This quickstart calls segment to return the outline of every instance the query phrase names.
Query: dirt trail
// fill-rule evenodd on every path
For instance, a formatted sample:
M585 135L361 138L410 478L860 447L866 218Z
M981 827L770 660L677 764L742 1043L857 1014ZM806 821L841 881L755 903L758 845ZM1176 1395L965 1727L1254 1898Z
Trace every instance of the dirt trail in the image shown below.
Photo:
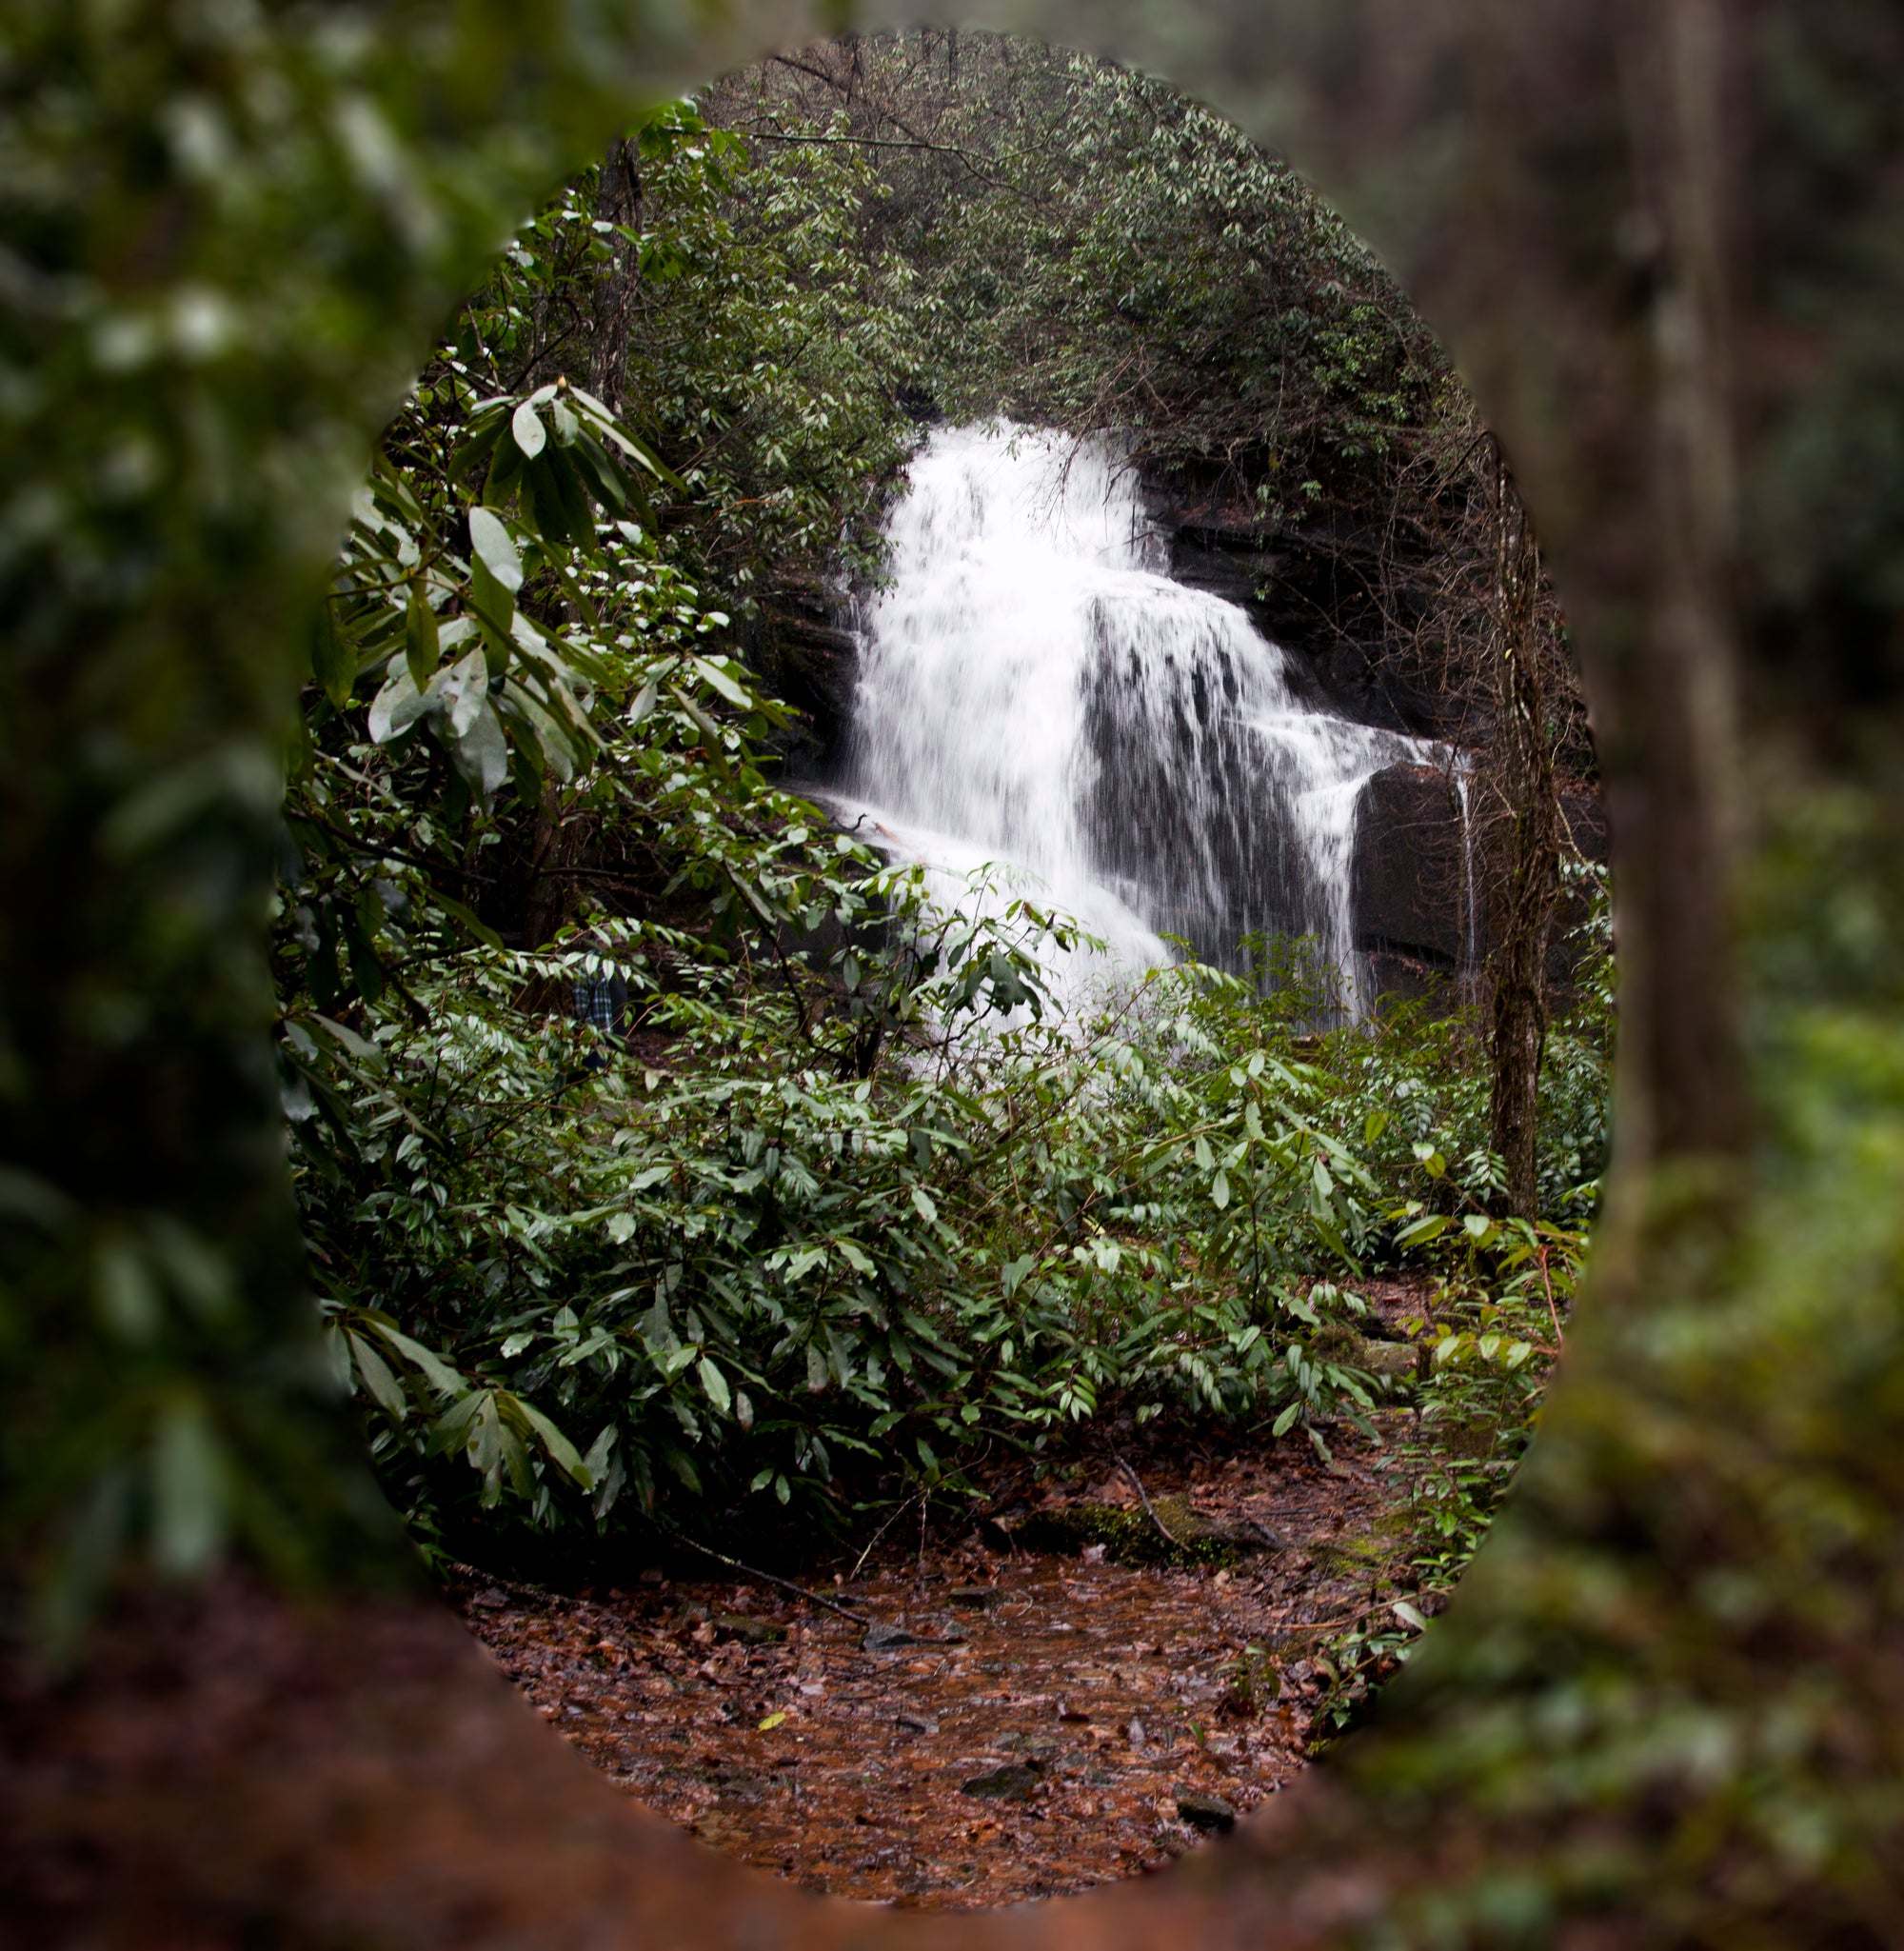
M1405 1487L1385 1478L1383 1452L1343 1445L1333 1471L1288 1442L1259 1458L1145 1460L1140 1470L1151 1500L1184 1495L1199 1515L1272 1533L1282 1547L1220 1570L1140 1567L1011 1548L996 1529L927 1546L836 1590L913 1642L880 1646L879 1635L757 1583L645 1577L634 1588L565 1601L472 1578L452 1594L471 1628L552 1722L620 1785L718 1848L821 1891L940 1908L1001 1904L1077 1890L1160 1864L1278 1790L1302 1764L1321 1687L1309 1660L1327 1628L1386 1603ZM1137 1496L1105 1454L1035 1502L1045 1512L1092 1502L1134 1508Z

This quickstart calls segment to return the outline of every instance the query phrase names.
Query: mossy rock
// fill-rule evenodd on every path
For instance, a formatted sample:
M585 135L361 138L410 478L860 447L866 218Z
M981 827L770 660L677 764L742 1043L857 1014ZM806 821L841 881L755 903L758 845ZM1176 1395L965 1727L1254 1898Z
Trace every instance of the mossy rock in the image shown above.
M1396 1385L1412 1383L1419 1373L1420 1352L1410 1344L1369 1338L1344 1324L1328 1324L1309 1338L1308 1352L1313 1360L1362 1371Z
M1158 1518L1180 1543L1169 1543L1142 1509L1088 1502L1034 1512L1013 1528L1012 1539L1023 1548L1075 1555L1090 1544L1103 1544L1107 1561L1123 1565L1177 1565L1216 1569L1232 1566L1278 1547L1256 1531L1224 1523L1197 1512L1183 1495L1168 1494L1152 1500Z

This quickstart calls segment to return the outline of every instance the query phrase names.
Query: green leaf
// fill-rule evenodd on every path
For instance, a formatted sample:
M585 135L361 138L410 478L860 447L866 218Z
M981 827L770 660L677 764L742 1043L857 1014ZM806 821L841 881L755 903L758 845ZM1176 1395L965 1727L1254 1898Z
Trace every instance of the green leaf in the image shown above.
M1230 1201L1231 1189L1227 1172L1219 1169L1211 1182L1210 1194L1212 1203L1220 1211L1226 1208Z
M488 676L485 652L478 647L446 671L440 672L429 685L428 697L438 710L445 735L451 741L468 736L487 699Z
M699 1364L699 1375L704 1389L716 1409L724 1415L732 1409L732 1394L725 1377L711 1358L704 1357Z
M450 741L450 753L459 772L472 787L486 799L496 793L507 776L508 746L500 718L486 697L470 728L463 737Z
M743 709L751 709L756 702L752 694L732 679L718 666L706 658L695 656L689 660L709 687L733 705Z
M534 405L527 400L516 408L511 419L511 430L514 441L526 458L532 460L541 454L546 443L546 431Z
M360 1334L353 1331L347 1337L357 1373L369 1395L395 1422L402 1423L407 1418L408 1403L404 1391L387 1364L374 1347Z
M922 1186L915 1184L909 1187L912 1204L922 1218L929 1224L935 1223L939 1218L938 1206Z
M1449 1222L1445 1216L1431 1214L1418 1219L1397 1233L1396 1244L1399 1248L1424 1244L1437 1238L1447 1229Z
M406 661L413 684L420 689L427 687L441 662L441 645L438 620L419 582L412 586L406 612Z
M175 1399L164 1407L155 1438L152 1462L153 1557L160 1570L170 1578L190 1579L206 1571L220 1555L228 1529L231 1487L228 1463L202 1402L194 1395Z
M512 597L522 588L523 572L519 552L503 521L486 508L477 507L468 511L468 524L474 555L496 584Z
M353 691L357 671L357 659L354 647L337 628L330 605L327 600L318 608L312 649L312 669L315 680L332 705L340 709L347 704Z
M385 745L401 736L432 708L432 701L418 687L408 667L405 665L392 671L373 701L368 715L368 732L373 744Z
M610 1456L618 1438L617 1425L611 1422L605 1424L584 1460L584 1467L591 1483L601 1483L609 1467Z
M570 1441L541 1410L521 1397L511 1397L511 1402L540 1439L545 1451L572 1481L585 1490L592 1487L592 1475Z

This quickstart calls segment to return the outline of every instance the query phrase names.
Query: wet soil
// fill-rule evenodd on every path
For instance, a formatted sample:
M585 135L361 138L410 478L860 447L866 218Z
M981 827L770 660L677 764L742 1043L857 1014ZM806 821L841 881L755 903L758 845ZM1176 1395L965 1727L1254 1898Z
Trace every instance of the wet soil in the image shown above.
M815 1582L863 1614L863 1625L746 1579L645 1575L630 1587L567 1599L470 1574L451 1593L471 1629L551 1722L627 1793L721 1850L823 1892L932 1908L998 1905L1082 1889L1162 1864L1273 1794L1304 1765L1323 1688L1312 1660L1331 1633L1389 1603L1405 1549L1407 1486L1391 1474L1387 1450L1343 1443L1327 1467L1299 1438L1246 1456L1147 1454L1139 1472L1151 1502L1180 1495L1200 1516L1279 1541L1227 1567L1139 1566L1021 1549L994 1523L955 1539L913 1538L875 1567ZM991 1508L1024 1517L1088 1504L1141 1507L1108 1451L1042 1484L1000 1477ZM884 1646L873 1625L912 1637Z

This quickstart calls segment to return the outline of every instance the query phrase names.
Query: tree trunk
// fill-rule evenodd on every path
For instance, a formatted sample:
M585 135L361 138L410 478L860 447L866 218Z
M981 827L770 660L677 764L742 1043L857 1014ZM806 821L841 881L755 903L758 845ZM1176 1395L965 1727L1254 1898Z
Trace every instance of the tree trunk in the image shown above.
M1530 525L1497 444L1490 439L1488 467L1494 547L1491 653L1496 731L1489 758L1490 784L1500 800L1490 822L1497 842L1490 864L1489 1035L1492 1144L1504 1165L1508 1204L1517 1217L1535 1219L1539 1205L1537 1153L1539 1075L1548 1022L1546 965L1558 889L1561 824L1542 672L1544 651L1537 611L1542 566Z
M619 137L609 145L601 167L596 219L617 228L605 236L614 255L595 286L593 319L589 348L588 389L619 418L624 410L633 306L640 283L640 247L619 231L639 229L642 197L639 151L626 137Z

